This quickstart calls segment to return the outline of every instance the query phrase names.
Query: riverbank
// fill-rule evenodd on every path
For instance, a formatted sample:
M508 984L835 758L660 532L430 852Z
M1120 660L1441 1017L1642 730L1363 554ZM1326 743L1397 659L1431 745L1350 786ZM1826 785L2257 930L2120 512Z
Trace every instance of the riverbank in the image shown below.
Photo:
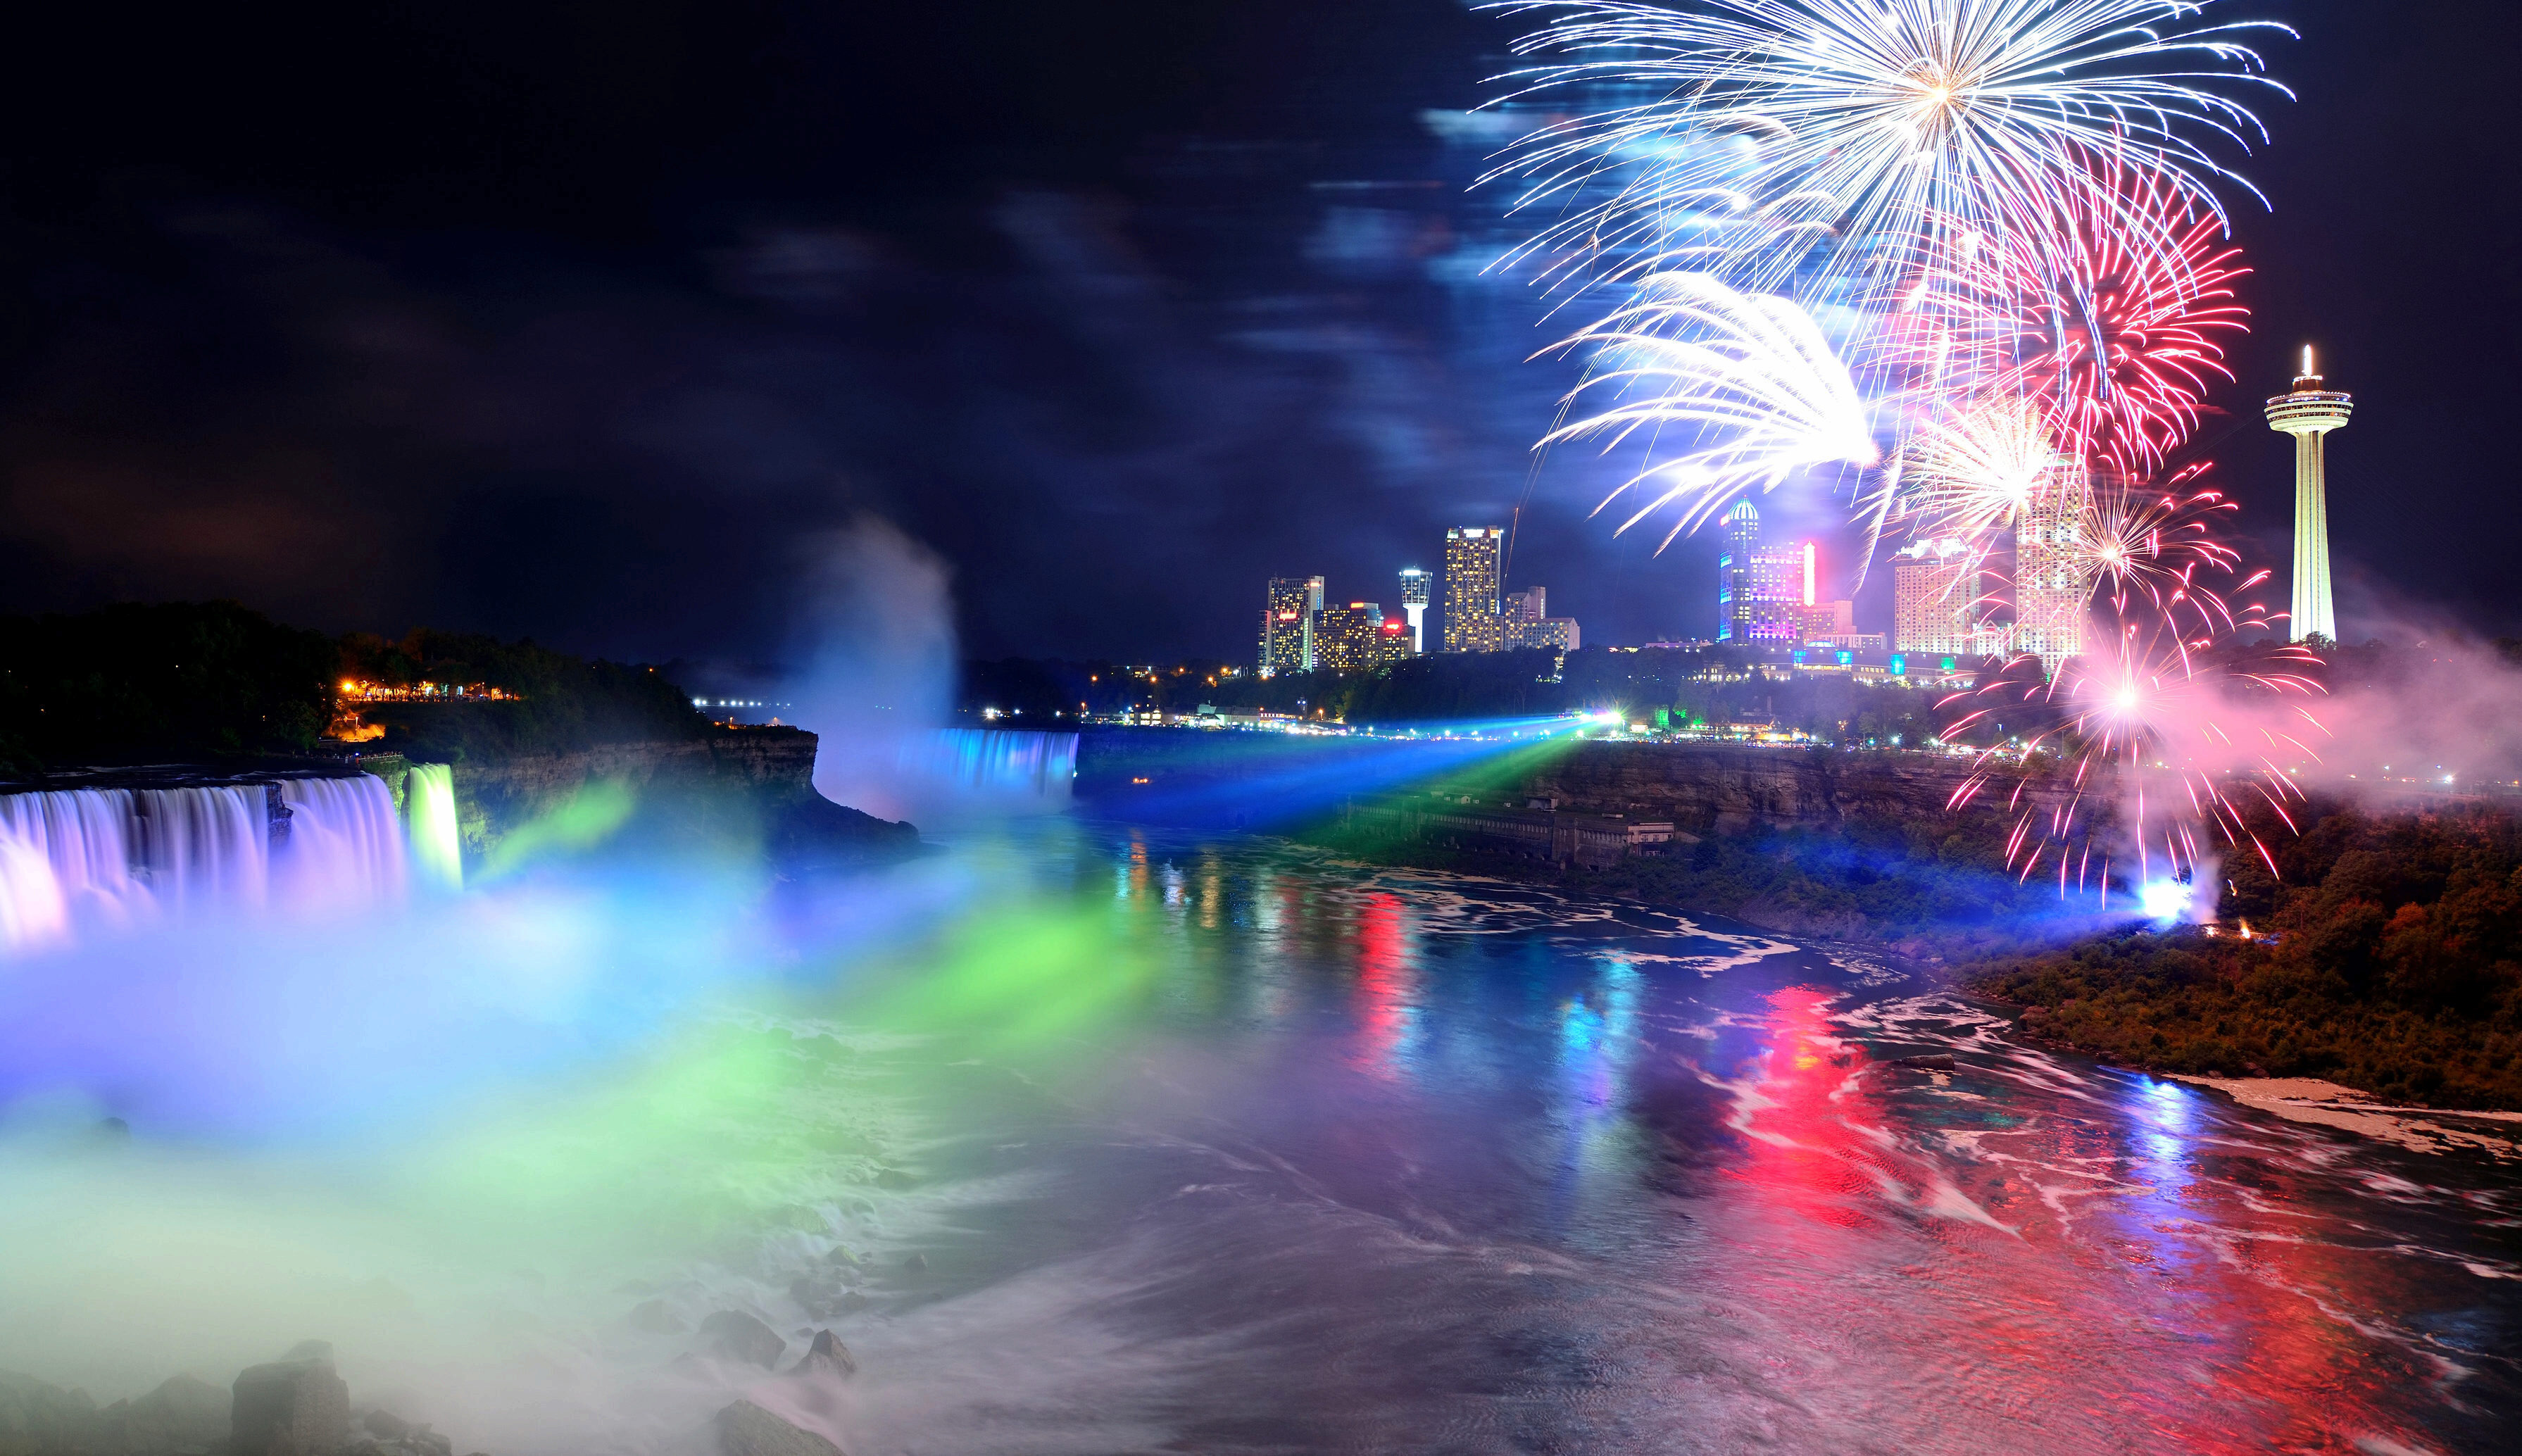
M1463 870L1689 912L1727 916L1781 934L1873 945L1923 964L1954 966L1962 989L2024 1009L2022 1029L2053 1045L2153 1073L2320 1078L2395 1105L2522 1112L2522 829L2496 805L2381 813L2334 800L2299 808L2295 832L2262 825L2276 871L2238 854L2218 869L2217 924L2162 927L2134 916L2132 895L2115 893L2116 916L2061 897L2056 882L2026 883L2006 871L2004 825L1985 815L1848 815L1829 828L1757 824L1592 868L1390 831L1400 817L1355 813L1307 828L1299 836L1372 863Z
M2522 1111L2462 1111L2388 1104L2353 1088L2312 1078L2225 1078L2175 1074L2171 1080L2213 1089L2242 1104L2295 1122L2328 1127L2425 1152L2479 1151L2500 1160L2522 1156Z

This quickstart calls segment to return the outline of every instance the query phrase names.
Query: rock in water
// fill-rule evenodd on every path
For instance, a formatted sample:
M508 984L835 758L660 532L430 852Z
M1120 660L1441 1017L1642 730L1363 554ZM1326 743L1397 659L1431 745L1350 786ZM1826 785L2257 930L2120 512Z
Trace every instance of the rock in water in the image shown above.
M767 1369L773 1368L785 1348L786 1340L773 1330L752 1315L738 1311L722 1311L705 1318L700 1327L706 1349L725 1357L743 1360Z
M233 1386L232 1456L312 1456L333 1451L348 1443L350 1429L348 1387L328 1358L276 1362L250 1368L239 1376Z
M1916 1070L1951 1071L1956 1069L1956 1059L1949 1054L1932 1054L1894 1058L1891 1065Z
M673 1312L662 1298L651 1298L632 1308L627 1317L627 1321L632 1328L653 1333L680 1333L687 1328L683 1321Z
M720 1411L715 1419L718 1456L846 1456L842 1449L819 1435L805 1432L750 1401L738 1400Z
M854 1374L858 1368L851 1352L828 1329L817 1332L807 1353L789 1373L793 1375L817 1376L846 1376Z

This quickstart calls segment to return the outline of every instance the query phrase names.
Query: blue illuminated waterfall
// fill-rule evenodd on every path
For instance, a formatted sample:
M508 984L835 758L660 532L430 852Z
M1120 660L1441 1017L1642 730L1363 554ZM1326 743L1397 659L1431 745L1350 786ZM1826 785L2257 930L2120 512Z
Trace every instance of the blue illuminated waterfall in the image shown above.
M913 739L902 749L902 766L907 775L927 786L990 806L1021 810L1064 808L1070 801L1080 739L1075 732L988 729L945 729Z

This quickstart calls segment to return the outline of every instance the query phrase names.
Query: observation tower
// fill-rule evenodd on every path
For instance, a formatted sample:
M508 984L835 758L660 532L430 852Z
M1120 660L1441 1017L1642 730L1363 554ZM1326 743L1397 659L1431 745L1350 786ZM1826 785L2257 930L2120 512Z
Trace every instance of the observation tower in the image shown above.
M2327 531L2323 435L2349 423L2353 399L2347 394L2322 390L2323 377L2313 371L2312 350L2306 346L2302 373L2294 379L2290 393L2266 399L2265 415L2271 429L2294 436L2297 444L2294 557L2290 623L2292 639L2299 641L2314 635L2336 642Z
M1424 654L1424 618L1430 601L1431 576L1425 570L1414 567L1402 569L1399 574L1402 602L1410 635L1412 656Z

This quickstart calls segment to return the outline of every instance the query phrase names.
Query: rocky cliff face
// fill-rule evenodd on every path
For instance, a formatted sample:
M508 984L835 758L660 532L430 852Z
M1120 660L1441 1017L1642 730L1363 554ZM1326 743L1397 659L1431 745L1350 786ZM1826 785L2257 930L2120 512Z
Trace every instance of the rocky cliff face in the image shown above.
M517 830L578 805L604 802L637 814L623 829L624 835L671 844L760 842L784 863L845 865L876 863L917 853L920 845L914 826L883 821L822 799L812 786L818 735L795 728L755 728L697 739L603 744L564 753L467 759L451 767L462 850L469 865L487 859ZM409 762L399 753L361 755L355 766L385 779L401 805Z
M1562 809L1670 821L1692 832L1731 833L1761 826L1827 828L1851 819L1948 815L1952 798L1970 777L1970 760L1922 754L1844 752L1829 749L1725 744L1586 742L1546 763L1525 778L1524 793L1557 798ZM2072 796L2071 785L2040 777L2024 789L2024 802L2047 809ZM2007 782L1993 790L2000 805L2014 792Z
M817 735L794 730L738 733L694 740L600 745L566 754L519 756L494 762L455 764L452 777L469 849L478 833L486 843L563 805L594 783L619 784L636 791L656 786L717 786L748 790L779 801L811 795Z

